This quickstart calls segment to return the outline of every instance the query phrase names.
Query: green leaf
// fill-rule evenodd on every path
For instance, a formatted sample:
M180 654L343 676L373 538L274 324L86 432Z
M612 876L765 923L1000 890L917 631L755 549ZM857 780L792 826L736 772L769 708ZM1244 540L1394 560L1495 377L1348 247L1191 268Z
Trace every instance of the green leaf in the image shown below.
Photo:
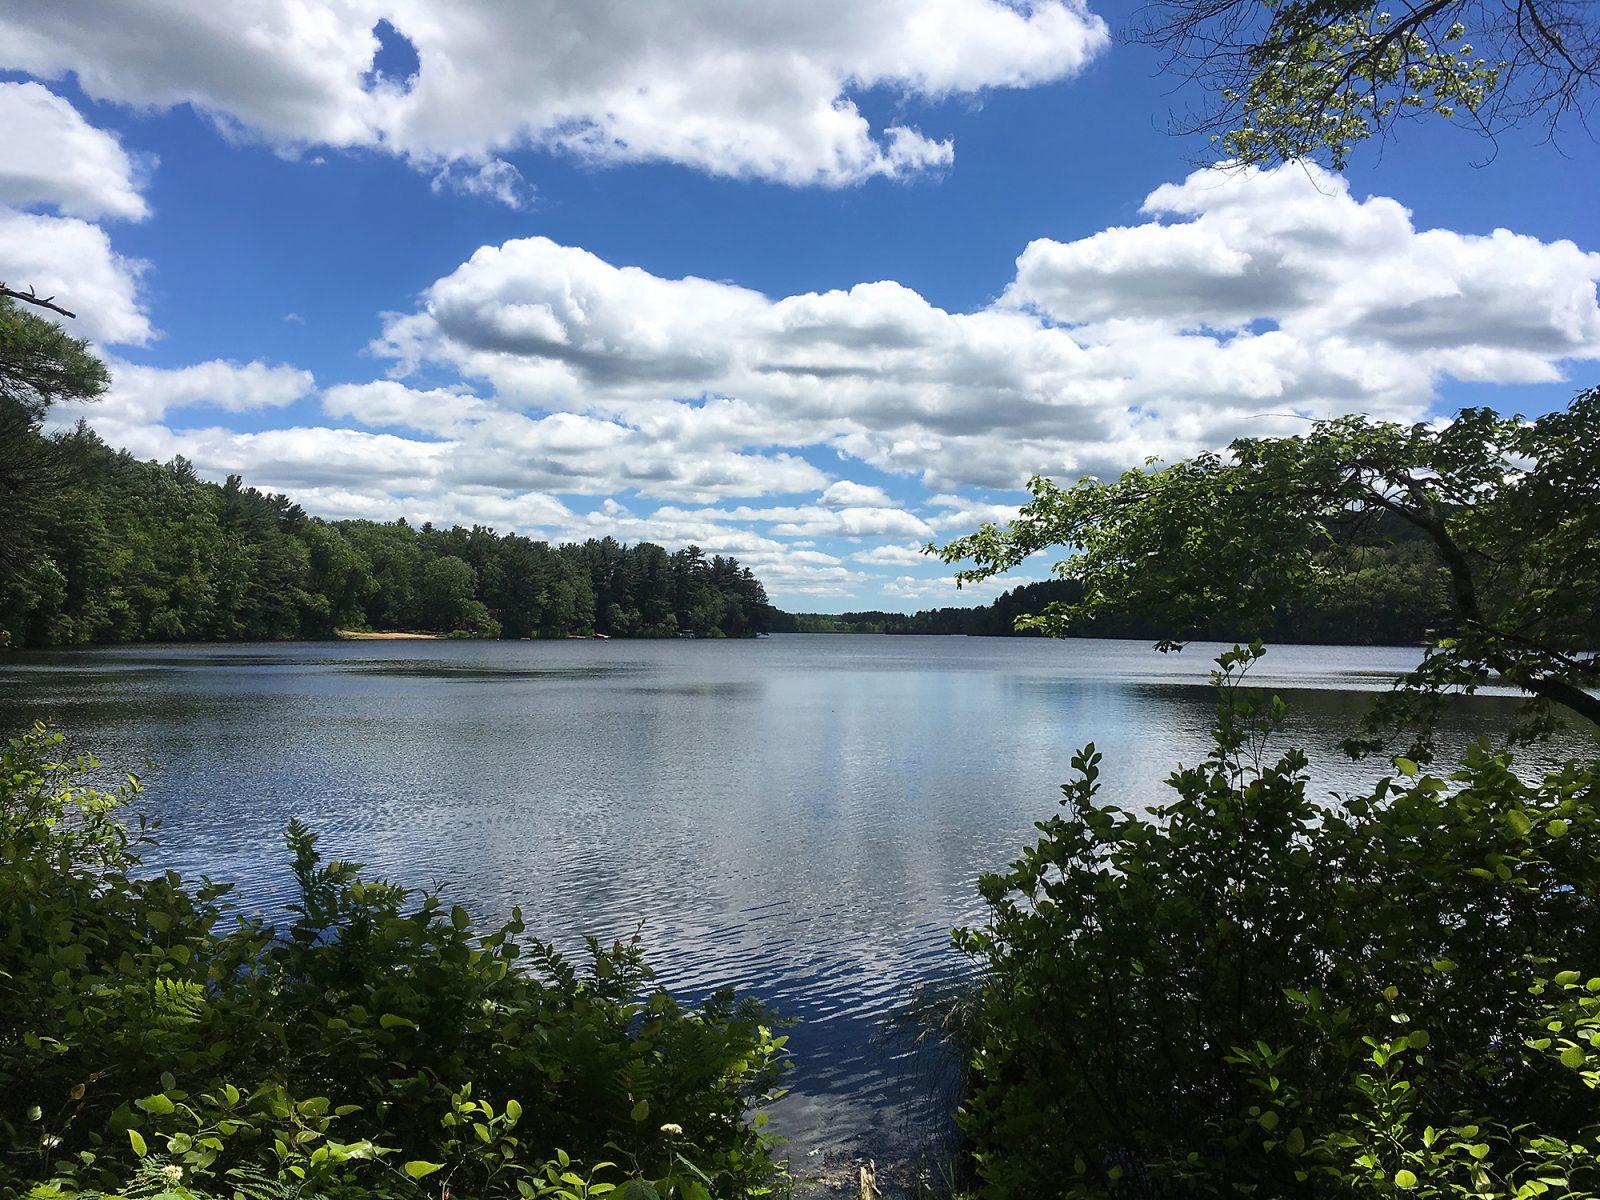
M1419 771L1418 765L1414 760L1404 757L1396 757L1393 761L1397 771L1405 777L1415 777Z
M1572 1045L1563 1049L1560 1055L1560 1060L1563 1065L1572 1069L1582 1068L1586 1061L1586 1055L1580 1046Z
M1527 814L1519 810L1512 810L1506 814L1505 820L1507 825L1517 837L1527 837L1531 830L1531 822Z
M1407 1190L1414 1189L1418 1183L1418 1178L1413 1172L1407 1169L1401 1169L1395 1173L1394 1180L1397 1187Z
M139 1131L130 1128L127 1132L132 1149L136 1156L143 1158L148 1154L148 1147L146 1141Z
M380 1026L385 1029L399 1027L417 1028L415 1022L401 1015L387 1012L380 1015L379 1020Z
M411 1160L403 1164L403 1172L412 1179L420 1179L443 1169L444 1164L435 1163L424 1160Z
M643 1122L649 1115L650 1107L648 1099L641 1099L632 1108L630 1114L632 1120L636 1122Z
M172 1100L165 1095L160 1093L134 1101L137 1107L154 1115L167 1115L175 1112L175 1105Z

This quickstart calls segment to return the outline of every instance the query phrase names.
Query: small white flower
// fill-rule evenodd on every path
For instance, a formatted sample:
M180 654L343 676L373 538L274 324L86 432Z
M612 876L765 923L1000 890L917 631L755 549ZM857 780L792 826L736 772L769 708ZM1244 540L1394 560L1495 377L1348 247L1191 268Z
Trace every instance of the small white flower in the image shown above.
M683 1132L682 1126L675 1123L665 1123L660 1126L661 1132L670 1135L681 1135Z
M160 1173L164 1181L171 1185L175 1185L181 1182L183 1174L183 1168L175 1164L163 1166Z

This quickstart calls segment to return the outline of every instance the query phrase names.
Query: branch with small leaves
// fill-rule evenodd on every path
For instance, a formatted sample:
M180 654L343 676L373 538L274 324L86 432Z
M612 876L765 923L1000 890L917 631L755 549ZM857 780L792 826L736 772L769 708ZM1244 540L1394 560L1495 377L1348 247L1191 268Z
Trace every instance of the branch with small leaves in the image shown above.
M1489 138L1523 121L1543 125L1551 142L1565 126L1585 131L1600 92L1600 8L1590 0L1240 0L1148 0L1129 34L1167 54L1167 68L1199 82L1204 92L1197 111L1174 119L1176 133L1211 132L1215 152L1233 160L1262 164L1306 158L1325 159L1339 170L1355 145L1371 137L1387 137L1406 117L1425 116L1459 120Z

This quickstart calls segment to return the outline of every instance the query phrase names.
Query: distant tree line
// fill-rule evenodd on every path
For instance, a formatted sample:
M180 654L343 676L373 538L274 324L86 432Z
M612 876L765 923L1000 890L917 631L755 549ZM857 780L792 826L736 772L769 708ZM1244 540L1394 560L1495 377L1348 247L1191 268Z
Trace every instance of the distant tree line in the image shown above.
M1182 640L1248 641L1258 637L1271 642L1362 645L1413 644L1455 632L1447 579L1425 540L1397 522L1384 522L1362 546L1330 556L1319 579L1306 594L1270 618L1247 623L1230 614L1190 623L1178 633ZM1005 592L985 607L946 607L909 614L873 611L826 614L778 614L774 630L807 633L961 634L972 636L1044 636L1036 629L1016 629L1018 617L1041 613L1052 601L1075 606L1084 600L1082 582L1069 578L1025 584ZM1099 615L1075 625L1075 636L1155 640L1173 635L1173 627L1162 614L1131 612Z
M285 639L329 637L337 630L425 630L511 638L604 634L616 637L739 637L767 631L774 615L761 582L733 557L707 556L695 545L672 553L650 542L627 547L610 538L558 546L490 529L313 519L286 495L264 493L233 476L221 485L201 480L185 459L159 464L114 451L83 425L55 438L19 430L46 443L57 481L47 503L32 515L27 562L0 577L0 644L40 647L92 643Z

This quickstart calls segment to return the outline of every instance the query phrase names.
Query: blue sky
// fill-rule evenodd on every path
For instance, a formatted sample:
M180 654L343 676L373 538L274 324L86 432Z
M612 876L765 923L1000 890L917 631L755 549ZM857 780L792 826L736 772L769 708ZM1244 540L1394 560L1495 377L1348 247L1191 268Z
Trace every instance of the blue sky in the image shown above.
M1591 381L1600 351L1600 225L1592 198L1600 150L1580 129L1549 146L1542 126L1513 130L1494 145L1434 121L1359 151L1342 177L1308 165L1247 173L1206 168L1207 142L1168 133L1171 112L1194 100L1151 51L1118 39L1133 4L919 0L726 6L695 0L639 5L397 0L161 0L118 6L80 1L0 13L0 280L57 293L113 367L112 393L83 413L111 444L290 493L317 515L481 523L560 541L604 534L735 554L755 567L781 606L817 610L974 602L916 549L1006 515L1030 473L1072 478L1303 427L1304 418L1356 411L1406 421L1444 416L1463 403L1545 412Z

